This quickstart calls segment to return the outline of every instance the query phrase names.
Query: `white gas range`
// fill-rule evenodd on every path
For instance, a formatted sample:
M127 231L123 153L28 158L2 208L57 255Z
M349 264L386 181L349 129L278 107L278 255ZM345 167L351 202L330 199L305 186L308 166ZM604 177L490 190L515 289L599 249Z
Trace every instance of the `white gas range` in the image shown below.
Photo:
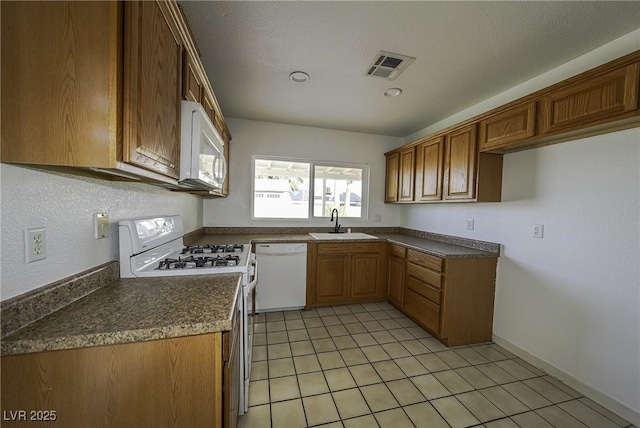
M241 311L242 362L240 366L240 379L245 387L240 390L239 414L244 414L248 407L248 394L251 364L251 354L254 331L252 317L248 310L253 307L253 296L257 281L257 262L250 244L240 244L236 243L220 245L209 244L197 246L185 246L183 238L184 232L181 216L173 215L124 220L119 222L120 276L125 278L171 276L186 275L212 275L226 273L240 273L242 277L242 289L237 302L237 310Z

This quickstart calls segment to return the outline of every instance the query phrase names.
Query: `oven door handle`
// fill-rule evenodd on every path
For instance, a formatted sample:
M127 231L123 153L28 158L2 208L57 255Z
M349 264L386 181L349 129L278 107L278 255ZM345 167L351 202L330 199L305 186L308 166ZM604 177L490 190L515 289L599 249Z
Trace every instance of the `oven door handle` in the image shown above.
M254 273L253 278L244 288L244 293L245 297L249 297L248 296L255 288L257 284L258 280L258 263L256 259L250 260L250 264L253 265L253 269Z

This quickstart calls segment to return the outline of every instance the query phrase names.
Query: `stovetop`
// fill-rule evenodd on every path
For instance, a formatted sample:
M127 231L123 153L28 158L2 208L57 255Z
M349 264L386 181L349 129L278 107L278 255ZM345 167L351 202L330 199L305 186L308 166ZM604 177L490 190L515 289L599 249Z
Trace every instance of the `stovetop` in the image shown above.
M254 256L250 251L250 245L233 243L221 245L208 244L197 246L185 246L183 242L183 228L181 218L177 216L165 216L165 217L125 220L120 222L120 264L121 278L136 277L191 275L227 273L249 273Z

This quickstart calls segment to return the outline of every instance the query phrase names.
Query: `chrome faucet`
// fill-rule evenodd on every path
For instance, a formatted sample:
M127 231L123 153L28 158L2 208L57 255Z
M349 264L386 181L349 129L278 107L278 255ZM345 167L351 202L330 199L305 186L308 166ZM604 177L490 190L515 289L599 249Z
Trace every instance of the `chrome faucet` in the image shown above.
M339 233L339 231L341 226L338 222L338 211L335 207L331 212L331 216L330 221L333 222L334 220L334 212L335 214L335 222L334 233Z

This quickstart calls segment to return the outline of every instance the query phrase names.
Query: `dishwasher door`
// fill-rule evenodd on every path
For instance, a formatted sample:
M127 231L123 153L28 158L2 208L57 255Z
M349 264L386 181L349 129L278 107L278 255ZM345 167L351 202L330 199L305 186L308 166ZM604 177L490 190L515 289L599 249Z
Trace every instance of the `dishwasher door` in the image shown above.
M306 301L306 273L307 243L282 243L268 244L256 244L256 256L260 270L259 280L256 289L255 303L257 312L300 309L305 307Z

